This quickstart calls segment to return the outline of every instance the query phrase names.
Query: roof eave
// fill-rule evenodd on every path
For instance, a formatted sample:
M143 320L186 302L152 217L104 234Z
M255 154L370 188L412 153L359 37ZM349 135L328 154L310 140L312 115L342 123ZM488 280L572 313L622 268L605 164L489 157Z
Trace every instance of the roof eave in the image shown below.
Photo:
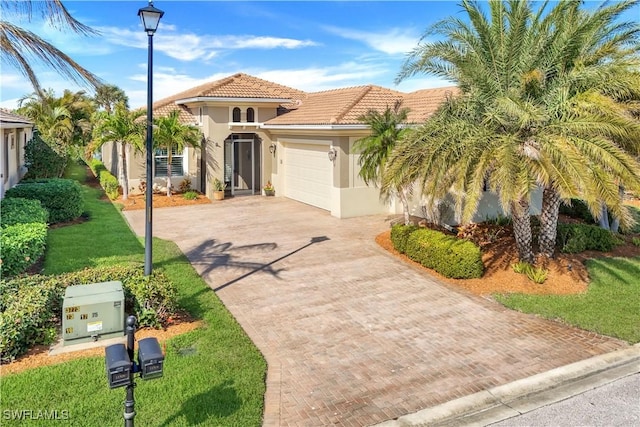
M194 97L175 100L175 104L213 103L257 103L280 104L284 104L292 102L292 98L265 98L243 97L208 97L205 96L201 97Z
M366 130L369 128L368 125L358 124L284 124L280 125L276 124L265 124L261 126L262 129L273 130Z

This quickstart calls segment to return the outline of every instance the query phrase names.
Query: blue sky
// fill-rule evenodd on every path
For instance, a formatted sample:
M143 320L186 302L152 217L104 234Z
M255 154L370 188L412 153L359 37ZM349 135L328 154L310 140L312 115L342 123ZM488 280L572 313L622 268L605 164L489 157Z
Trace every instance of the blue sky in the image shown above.
M241 72L307 91L315 91L368 84L375 84L407 92L423 88L445 86L451 83L427 75L417 76L395 86L393 82L408 52L415 47L427 27L439 20L452 15L464 17L456 1L327 1L321 2L299 1L181 1L156 0L153 5L166 13L154 38L154 101L203 83ZM18 22L52 43L108 83L117 85L128 94L131 108L146 106L147 38L137 15L138 9L147 5L146 1L68 1L63 2L75 18L99 31L100 36L84 37L50 28L35 16L32 23ZM15 70L2 63L0 107L15 108L17 99L32 92L29 82ZM59 96L65 88L76 90L81 89L49 70L35 67L43 87L53 88Z
M408 51L413 48L428 25L460 10L454 1L366 2L350 1L298 2L240 1L177 1L155 0L154 6L166 12L154 39L154 100L165 97L205 82L242 72L307 91L316 91L371 83L404 91L411 91L419 88L443 86L448 83L427 76L416 77L396 87L393 82ZM137 15L138 9L147 5L147 1L64 1L65 5L78 20L100 31L101 36L83 37L49 28L36 18L32 23L19 22L21 26L28 28L52 43L108 83L117 85L128 93L131 108L146 106L147 38ZM32 92L29 82L15 70L3 63L1 80L0 107L14 108L17 99ZM37 67L43 88L52 88L60 95L65 88L76 90L81 89L51 71Z

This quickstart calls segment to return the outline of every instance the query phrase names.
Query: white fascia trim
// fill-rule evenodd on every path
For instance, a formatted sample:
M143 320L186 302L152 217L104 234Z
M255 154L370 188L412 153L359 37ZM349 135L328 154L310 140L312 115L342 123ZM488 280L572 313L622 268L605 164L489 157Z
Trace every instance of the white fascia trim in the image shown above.
M266 124L260 127L264 129L281 130L289 130L287 129L296 130L365 130L370 129L368 125L355 124L349 125L272 125Z
M237 97L193 97L191 98L179 99L175 101L175 104L183 104L201 102L237 103L276 103L280 104L285 103L289 103L293 100L289 98L259 98Z

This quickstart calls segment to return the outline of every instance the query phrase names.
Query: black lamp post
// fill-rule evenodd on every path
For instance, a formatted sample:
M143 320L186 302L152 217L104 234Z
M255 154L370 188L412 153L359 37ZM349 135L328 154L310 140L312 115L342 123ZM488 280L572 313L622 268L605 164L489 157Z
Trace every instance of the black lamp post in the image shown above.
M149 0L149 6L139 9L138 13L148 37L148 70L147 93L147 123L146 146L146 175L147 183L146 187L145 232L145 262L144 273L147 277L152 271L152 203L153 171L153 145L152 130L153 120L152 105L153 101L152 92L153 48L153 36L156 31L164 12L154 7L152 0Z

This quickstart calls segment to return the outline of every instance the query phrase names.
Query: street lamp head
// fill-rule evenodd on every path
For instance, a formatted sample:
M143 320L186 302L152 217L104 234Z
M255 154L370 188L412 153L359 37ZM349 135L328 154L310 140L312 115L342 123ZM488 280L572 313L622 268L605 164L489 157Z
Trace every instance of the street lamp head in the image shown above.
M150 37L156 32L160 20L164 14L164 12L154 7L152 0L150 0L148 6L143 8L139 8L138 15L140 17L145 30Z

